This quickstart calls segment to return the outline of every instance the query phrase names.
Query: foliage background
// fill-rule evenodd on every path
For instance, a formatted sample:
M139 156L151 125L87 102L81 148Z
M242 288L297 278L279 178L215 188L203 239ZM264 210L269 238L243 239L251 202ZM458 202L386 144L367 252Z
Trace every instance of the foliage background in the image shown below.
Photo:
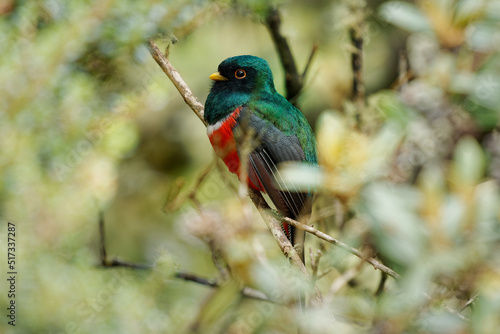
M308 184L320 179L317 209L324 214L315 226L372 255L375 249L382 260L404 275L398 285L390 279L382 296L375 293L381 274L347 253L309 237L307 247L324 252L319 271L332 270L316 283L328 298L326 306L303 314L293 308L239 298L238 284L251 285L282 301L297 283L257 213L244 211L248 206L227 183L237 186L236 180L220 170L212 171L196 192L202 210L172 193L183 178L189 186L213 157L205 131L151 57L144 43L149 37L177 37L168 57L200 99L205 100L210 86L208 77L223 59L237 54L253 54L269 60L278 90L284 94L283 73L274 46L262 22L270 3L263 1L209 1L187 0L161 1L24 1L0 0L0 206L2 258L6 259L6 221L17 223L17 327L8 326L4 315L0 324L2 333L73 333L104 332L187 333L197 328L199 333L293 333L298 324L309 324L315 333L397 333L495 333L500 326L499 185L500 174L499 99L500 0L381 1L329 1L279 1L284 30L300 68L304 66L314 42L320 45L298 104L317 132L323 174L301 179ZM354 115L360 106L351 102L350 28L364 21L364 75L368 97L359 129L354 130ZM179 269L208 277L218 277L206 240L215 240L229 262L236 282L218 290L173 278L174 271ZM108 253L129 261L156 265L151 271L99 267L98 211L105 213ZM5 310L8 304L6 279L0 279L0 309ZM354 279L341 281L347 271Z

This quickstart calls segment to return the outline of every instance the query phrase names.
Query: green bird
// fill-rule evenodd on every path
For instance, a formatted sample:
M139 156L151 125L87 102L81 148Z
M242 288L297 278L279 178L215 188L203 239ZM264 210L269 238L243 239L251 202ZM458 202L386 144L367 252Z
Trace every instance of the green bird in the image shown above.
M263 58L247 55L226 58L218 67L218 71L209 76L214 82L206 101L204 117L207 123L207 134L216 153L225 163L230 172L237 174L241 182L247 182L249 187L267 194L278 210L286 217L297 219L311 212L312 193L301 191L292 184L285 182L278 168L281 163L293 161L317 165L316 141L312 130L303 114L275 90L272 73L268 64ZM304 261L303 245L305 236L303 231L298 232L293 226L283 223L281 227ZM242 154L247 154L247 180L242 180L241 169Z

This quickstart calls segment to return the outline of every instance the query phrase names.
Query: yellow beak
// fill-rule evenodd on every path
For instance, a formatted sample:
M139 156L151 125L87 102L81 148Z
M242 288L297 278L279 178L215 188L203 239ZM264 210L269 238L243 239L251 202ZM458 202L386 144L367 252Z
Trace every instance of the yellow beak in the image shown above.
M212 74L208 77L212 80L217 81L227 81L228 79L220 74L219 72L216 72Z

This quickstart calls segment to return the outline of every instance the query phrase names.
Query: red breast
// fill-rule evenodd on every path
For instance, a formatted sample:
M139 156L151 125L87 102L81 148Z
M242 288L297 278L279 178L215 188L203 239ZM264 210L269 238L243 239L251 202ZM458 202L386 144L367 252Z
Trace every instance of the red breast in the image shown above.
M237 123L237 119L241 111L241 107L238 107L226 118L212 125L207 126L207 133L210 141L217 155L224 161L230 172L237 174L241 181L240 172L240 168L241 162L237 150L233 130ZM260 191L265 191L262 185L256 186L248 177L248 185L253 188Z

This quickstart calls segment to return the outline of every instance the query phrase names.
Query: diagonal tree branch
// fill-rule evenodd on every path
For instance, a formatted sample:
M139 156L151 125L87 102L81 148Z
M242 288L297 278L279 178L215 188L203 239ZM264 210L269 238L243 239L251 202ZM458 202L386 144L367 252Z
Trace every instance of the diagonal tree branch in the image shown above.
M396 279L400 278L400 275L390 268L384 265L373 258L365 258L362 253L358 250L312 227L313 226L306 225L290 218L286 217L282 219L291 225L296 227L316 236L317 237L330 243L335 245L364 260L373 266L374 268L379 270Z
M204 108L203 106L194 95L179 73L171 64L153 41L149 39L149 49L152 56L177 89L188 105L195 113L202 122L207 125L204 119Z

